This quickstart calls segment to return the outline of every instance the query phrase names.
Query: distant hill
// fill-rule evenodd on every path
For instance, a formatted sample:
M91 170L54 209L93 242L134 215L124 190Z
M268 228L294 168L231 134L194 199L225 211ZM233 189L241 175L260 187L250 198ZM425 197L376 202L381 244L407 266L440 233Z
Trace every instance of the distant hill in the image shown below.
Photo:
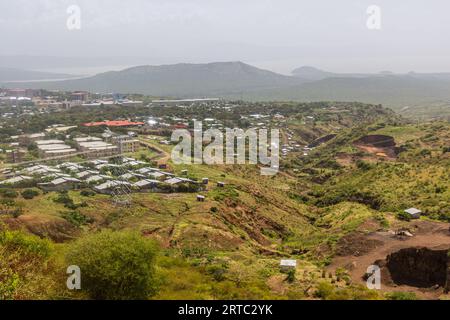
M66 74L52 73L36 71L27 70L15 68L0 67L0 82L26 81L47 80L65 79L74 77L76 76Z
M316 81L321 80L332 77L338 76L337 74L321 70L314 67L308 66L303 66L292 71L292 75L296 77L312 81Z
M420 114L425 115L430 105L434 116L438 116L442 113L450 115L450 73L419 73L397 74L387 71L371 74L352 74L327 72L313 67L302 67L293 71L293 76L286 76L262 69L240 62L217 62L205 64L181 64L154 66L141 66L103 73L90 77L60 81L32 82L8 84L3 84L7 86L67 90L85 90L93 92L104 92L139 93L149 95L185 98L200 97L220 97L232 99L262 100L324 101L356 101L383 105L399 110L407 110L408 114L414 115L416 108L421 108Z
M279 89L248 93L245 98L252 100L264 100L268 99L273 100L320 101L326 100L339 101L357 101L369 103L383 104L390 107L416 106L439 101L450 101L450 78L442 74L441 76L423 75L419 76L411 75L390 75L362 77L358 78L354 77L344 77L328 78L299 85Z
M300 84L303 80L292 77L282 75L269 71L260 69L241 62L218 62L205 64L182 64L155 66L140 66L118 71L114 71L103 73L87 78L55 82L39 83L39 87L55 89L78 90L88 90L92 92L112 92L139 93L157 96L174 96L179 97L237 95L243 92L268 89L273 89Z

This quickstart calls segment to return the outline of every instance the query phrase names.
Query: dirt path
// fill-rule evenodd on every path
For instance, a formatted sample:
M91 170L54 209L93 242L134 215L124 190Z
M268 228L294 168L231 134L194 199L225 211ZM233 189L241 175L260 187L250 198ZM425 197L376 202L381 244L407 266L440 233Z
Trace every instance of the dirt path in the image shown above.
M154 159L158 159L158 165L161 164L167 164L167 163L170 159L171 155L169 153L155 145L146 140L140 139L141 145L142 145L158 153L158 155L154 157L156 158Z

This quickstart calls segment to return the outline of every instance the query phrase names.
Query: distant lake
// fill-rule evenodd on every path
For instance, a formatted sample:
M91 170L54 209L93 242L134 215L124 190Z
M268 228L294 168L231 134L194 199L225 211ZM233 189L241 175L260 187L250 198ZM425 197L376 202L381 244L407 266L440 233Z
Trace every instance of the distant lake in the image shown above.
M38 71L48 72L55 73L61 73L65 74L78 75L83 77L92 76L101 73L109 71L118 71L129 68L135 65L113 65L111 66L99 66L91 67L93 66L87 67L74 67L68 68L70 67L58 68L50 68L35 70Z

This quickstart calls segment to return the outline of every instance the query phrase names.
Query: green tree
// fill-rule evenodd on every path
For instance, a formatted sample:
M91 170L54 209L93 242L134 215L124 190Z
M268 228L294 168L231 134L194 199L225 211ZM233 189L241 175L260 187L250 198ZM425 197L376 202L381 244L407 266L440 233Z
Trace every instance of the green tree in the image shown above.
M24 199L32 199L40 194L39 191L32 189L25 189L21 194Z
M137 233L125 231L116 232L110 231L103 231L78 240L71 245L66 256L67 264L80 266L81 272L81 282L82 290L86 290L89 296L94 299L118 300L141 299L146 299L157 292L157 281L154 266L157 248L153 241L144 238Z

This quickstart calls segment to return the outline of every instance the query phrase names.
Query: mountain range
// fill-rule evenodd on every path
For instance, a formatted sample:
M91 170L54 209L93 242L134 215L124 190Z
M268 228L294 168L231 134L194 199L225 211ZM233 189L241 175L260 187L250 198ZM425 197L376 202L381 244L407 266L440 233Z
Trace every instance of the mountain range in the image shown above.
M419 73L395 74L388 71L372 74L333 73L306 66L295 69L290 76L265 70L240 62L217 62L204 64L182 64L154 66L138 66L119 71L112 71L98 74L94 76L60 81L5 83L6 76L0 72L0 81L5 86L68 90L83 90L107 93L114 92L143 94L162 97L184 98L199 97L220 97L234 99L239 98L256 100L335 101L355 101L384 104L389 107L400 108L419 105L423 106L438 103L450 104L450 73ZM38 77L37 73L28 76Z

